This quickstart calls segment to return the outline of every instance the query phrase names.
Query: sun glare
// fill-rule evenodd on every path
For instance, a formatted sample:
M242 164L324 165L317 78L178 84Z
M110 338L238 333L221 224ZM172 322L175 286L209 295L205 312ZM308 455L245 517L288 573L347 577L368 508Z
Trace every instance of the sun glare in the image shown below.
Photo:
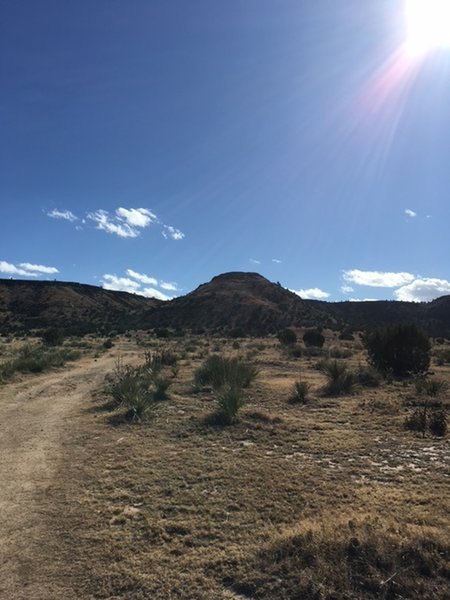
M412 54L422 54L436 48L450 47L450 0L406 0L406 12L408 31L407 45L408 51Z

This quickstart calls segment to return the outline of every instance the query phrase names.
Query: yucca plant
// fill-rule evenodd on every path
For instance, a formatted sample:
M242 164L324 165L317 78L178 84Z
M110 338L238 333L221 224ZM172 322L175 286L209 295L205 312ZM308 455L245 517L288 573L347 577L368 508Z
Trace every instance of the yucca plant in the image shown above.
M308 398L310 390L310 384L304 381L296 381L291 395L289 401L294 404L305 404L308 402Z
M216 391L216 396L219 407L216 416L219 422L224 425L232 425L237 419L237 414L243 403L243 390L241 388L226 384Z
M352 393L355 385L355 376L353 372L349 371L345 363L335 360L331 361L322 361L320 367L320 371L326 376L328 380L324 390L325 395L336 396Z

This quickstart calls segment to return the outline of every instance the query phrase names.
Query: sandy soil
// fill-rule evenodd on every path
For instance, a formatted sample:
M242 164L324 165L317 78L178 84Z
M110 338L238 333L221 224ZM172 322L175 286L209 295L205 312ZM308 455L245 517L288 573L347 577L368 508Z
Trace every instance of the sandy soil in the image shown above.
M104 379L105 373L113 367L114 357L110 353L97 359L87 358L45 375L24 377L20 382L3 385L0 394L0 549L0 598L11 600L60 599L70 600L77 597L71 590L72 586L64 583L64 573L67 557L60 553L60 541L65 534L64 514L70 509L70 500L67 496L65 479L61 472L61 462L69 458L68 453L78 450L70 443L74 416L80 412L92 391ZM58 472L57 482L54 476Z

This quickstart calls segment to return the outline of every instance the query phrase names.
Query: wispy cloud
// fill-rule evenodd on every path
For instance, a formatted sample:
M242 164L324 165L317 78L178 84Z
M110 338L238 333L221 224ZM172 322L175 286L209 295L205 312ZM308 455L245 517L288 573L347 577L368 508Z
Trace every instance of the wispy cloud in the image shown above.
M417 215L417 213L411 209L408 208L404 210L406 216L410 218L415 218Z
M116 211L116 215L118 219L125 221L129 226L133 227L144 228L148 226L152 223L158 222L157 216L148 209L142 208L132 208L128 209L120 207Z
M7 275L12 276L18 275L30 277L36 277L43 274L55 274L59 272L55 267L51 267L47 266L29 263L20 263L19 265L15 265L6 261L0 261L0 272Z
M342 285L340 289L341 292L346 294L354 292L354 288L350 286L346 285Z
M260 265L261 263L261 261L253 258L251 258L250 257L249 262L256 265Z
M165 301L172 299L171 297L170 297L158 290L153 288L144 288L144 289L136 292L137 294L142 295L149 298L153 298Z
M50 217L56 219L61 219L73 222L78 220L78 217L73 213L69 210L65 210L61 211L57 209L53 209L52 211L45 213Z
M118 236L124 238L136 238L140 233L139 229L131 226L122 219L114 216L104 210L100 209L94 212L88 213L87 218L95 222L96 224L96 228Z
M280 264L282 263L282 261L278 259L274 258L272 260L273 263Z
M127 269L126 274L130 277L131 277L144 284L151 285L158 285L158 280L153 277L133 271L132 269Z
M322 300L330 297L330 293L329 293L318 288L310 288L308 289L303 289L297 290L291 289L290 291L298 295L303 299L307 299Z
M169 296L160 290L156 289L158 287L166 291L178 291L178 287L176 283L172 282L159 281L155 278L145 274L137 272L131 269L127 269L126 272L127 277L118 276L114 274L104 274L101 278L101 282L104 289L115 291L122 291L141 295L150 298L154 298L165 301L170 300L174 297Z
M343 279L348 282L363 286L393 288L408 284L416 278L413 274L405 272L392 272L370 271L364 271L357 269L345 270L343 273Z
M161 283L160 281L159 287L165 290L170 291L178 291L178 288L176 283L162 281Z
M168 225L164 225L163 227L162 234L165 239L169 239L170 238L177 241L181 240L186 236L183 232L176 228L172 226Z
M450 294L450 282L444 279L430 278L417 278L412 282L399 288L393 293L396 300L415 302L425 302L430 301L444 295Z
M57 268L37 264L27 263L20 263L20 265L19 266L27 271L32 272L47 274L55 274L59 272Z

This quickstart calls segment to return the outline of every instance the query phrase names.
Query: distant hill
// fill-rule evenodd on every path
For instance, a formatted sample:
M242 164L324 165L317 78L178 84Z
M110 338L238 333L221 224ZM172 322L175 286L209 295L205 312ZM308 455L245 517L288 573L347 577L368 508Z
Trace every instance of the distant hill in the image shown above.
M138 326L148 311L157 307L161 301L123 292L110 291L91 285L50 281L33 281L0 279L0 331L7 332L22 329L26 330L51 326L63 327L70 332L110 331L116 329L124 330Z
M306 327L319 326L340 329L347 327L360 330L401 322L415 322L433 336L450 337L450 296L445 296L428 303L413 303L393 301L359 302L329 302L306 300L256 273L231 272L219 275L186 295L167 302L145 298L136 294L111 291L85 284L44 281L0 280L0 331L4 333L19 330L39 329L55 325L74 333L99 331L106 333L113 330L122 332L128 329L168 328L188 330L220 332L233 335L262 335L275 332L284 327Z
M312 326L316 324L326 325L333 321L333 317L324 312L321 308L299 298L299 296L255 273L231 272L214 277L209 283L201 285L191 293L160 305L149 317L149 324L156 326L165 326L187 328L195 330L204 329L236 333L240 331L250 334L267 334L288 326Z

